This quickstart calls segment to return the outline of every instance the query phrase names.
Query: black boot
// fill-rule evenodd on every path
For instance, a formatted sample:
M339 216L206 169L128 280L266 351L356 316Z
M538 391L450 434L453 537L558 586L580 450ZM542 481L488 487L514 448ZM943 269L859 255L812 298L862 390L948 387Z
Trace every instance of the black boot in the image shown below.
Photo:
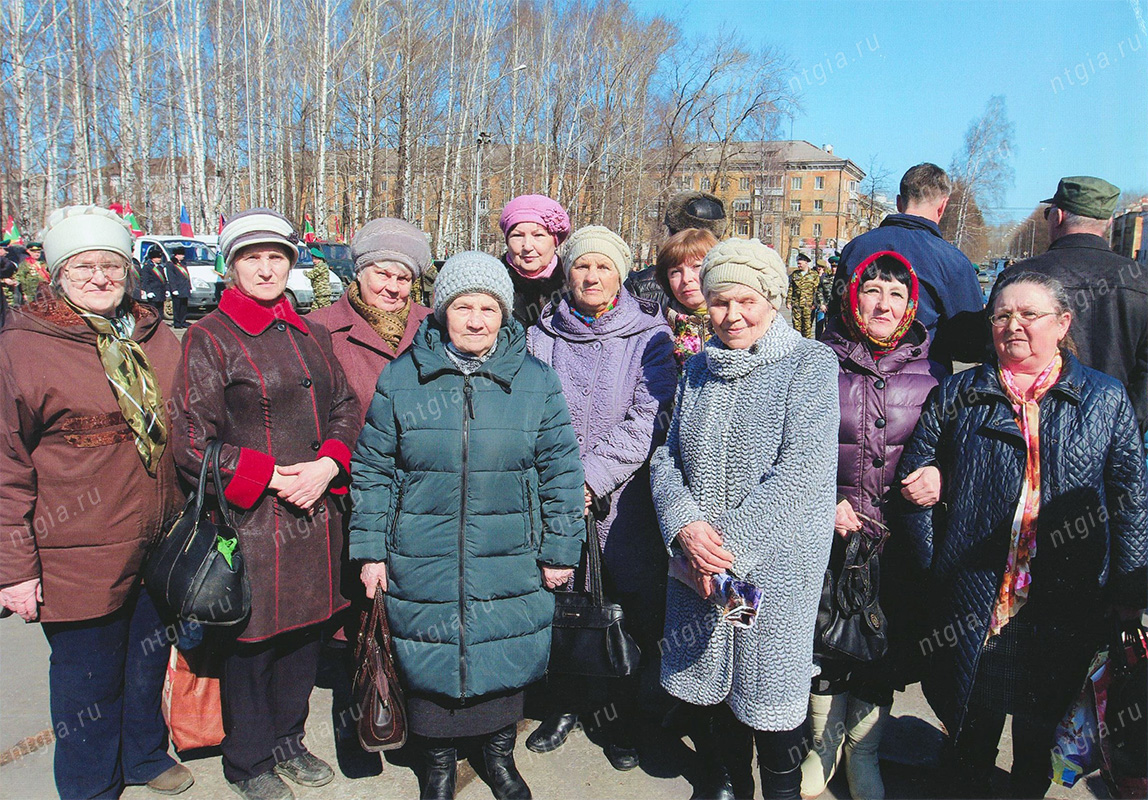
M782 773L773 772L762 765L760 771L762 786L762 795L765 800L801 800L801 771L800 766Z
M518 771L513 756L517 731L515 725L510 725L486 738L482 745L482 752L487 781L496 800L532 800L532 796L529 788Z
M419 800L453 800L455 796L457 773L457 752L455 746L439 746L429 743L423 750L425 765L424 783Z
M573 713L557 713L547 717L527 739L526 745L529 750L538 753L545 753L550 752L562 746L579 721L578 715Z
M736 800L737 796L734 791L730 774L723 763L721 751L712 728L712 720L708 709L695 708L687 732L694 745L700 768L696 786L690 800Z

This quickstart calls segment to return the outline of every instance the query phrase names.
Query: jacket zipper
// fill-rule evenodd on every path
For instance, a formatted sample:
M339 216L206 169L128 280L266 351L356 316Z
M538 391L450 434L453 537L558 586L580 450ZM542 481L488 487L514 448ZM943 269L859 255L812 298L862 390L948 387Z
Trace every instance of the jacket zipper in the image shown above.
M460 698L465 701L467 693L465 600L465 559L469 456L469 424L474 415L472 396L473 391L469 376L464 376L464 394L465 404L462 429L462 470L458 543L459 553L458 587L459 599L459 656Z
M406 480L404 479L400 484L396 500L395 512L391 522L388 549L394 549L397 543L397 528L401 512L403 497L405 490Z

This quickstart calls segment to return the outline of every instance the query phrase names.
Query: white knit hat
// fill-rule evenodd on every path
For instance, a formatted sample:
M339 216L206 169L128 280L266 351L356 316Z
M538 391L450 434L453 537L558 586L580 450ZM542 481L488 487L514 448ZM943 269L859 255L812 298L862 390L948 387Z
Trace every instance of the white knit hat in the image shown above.
M299 239L290 222L282 215L270 209L254 208L242 212L232 217L225 225L219 236L219 248L227 267L231 266L233 259L243 247L256 244L275 244L287 247L292 266L296 263L299 257L298 245Z
M707 296L725 285L734 284L744 285L760 293L776 308L780 309L783 304L787 286L787 277L784 262L776 251L755 238L750 240L731 239L720 242L707 252L700 269L700 280L703 293Z
M40 237L49 271L53 278L70 256L87 251L95 250L112 252L122 255L130 262L132 255L132 236L130 228L122 218L111 210L92 205L82 206L77 205L60 208L52 212Z
M597 253L611 260L624 283L632 266L632 257L630 248L622 238L605 226L591 225L580 228L572 234L563 247L562 254L563 267L567 275L579 257L588 253Z
M454 255L447 259L439 271L434 284L433 310L436 317L442 323L445 319L446 309L454 299L464 294L475 293L485 293L497 300L502 308L504 324L510 317L514 303L514 287L505 265L493 256L479 251L466 251Z

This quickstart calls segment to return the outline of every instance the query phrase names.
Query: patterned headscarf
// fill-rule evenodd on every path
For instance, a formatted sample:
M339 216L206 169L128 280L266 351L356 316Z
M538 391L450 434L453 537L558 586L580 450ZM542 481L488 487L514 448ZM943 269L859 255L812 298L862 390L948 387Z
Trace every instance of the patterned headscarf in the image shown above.
M902 254L892 251L879 251L864 259L853 273L847 286L842 318L846 328L854 340L867 343L876 355L880 356L894 349L915 321L918 306L919 284L918 278L910 263ZM910 277L909 296L904 316L901 321L888 337L884 338L873 337L864 327L859 313L859 295L863 275L868 267L882 257L890 257L901 263L908 270Z
M168 431L165 417L163 396L156 376L140 344L131 338L135 328L133 316L129 313L113 320L87 311L66 300L69 305L97 335L97 348L101 362L123 416L133 432L138 453L149 474L153 476L166 445Z

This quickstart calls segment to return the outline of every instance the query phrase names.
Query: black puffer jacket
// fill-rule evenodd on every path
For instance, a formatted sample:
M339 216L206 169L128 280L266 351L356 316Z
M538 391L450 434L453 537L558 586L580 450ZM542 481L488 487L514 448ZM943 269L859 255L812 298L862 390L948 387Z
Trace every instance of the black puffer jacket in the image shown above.
M641 270L631 272L625 282L625 287L633 296L644 299L649 299L657 302L664 312L669 303L669 297L665 288L658 279L656 267L650 266Z
M1065 354L1061 377L1040 402L1041 502L1029 597L1023 612L1038 628L1039 639L1048 643L1038 663L1017 665L1048 702L1068 704L1084 677L1085 664L1104 629L1102 621L1107 602L1143 607L1148 586L1148 502L1146 498L1145 457L1131 403L1120 383ZM931 396L899 464L898 480L921 466L936 465L942 473L942 503L909 514L905 520L920 561L931 577L920 598L933 610L936 642L921 644L934 658L924 684L926 697L952 736L960 734L996 596L1007 564L1011 526L1022 486L1026 449L1012 409L998 381L995 364L984 364L946 379Z

